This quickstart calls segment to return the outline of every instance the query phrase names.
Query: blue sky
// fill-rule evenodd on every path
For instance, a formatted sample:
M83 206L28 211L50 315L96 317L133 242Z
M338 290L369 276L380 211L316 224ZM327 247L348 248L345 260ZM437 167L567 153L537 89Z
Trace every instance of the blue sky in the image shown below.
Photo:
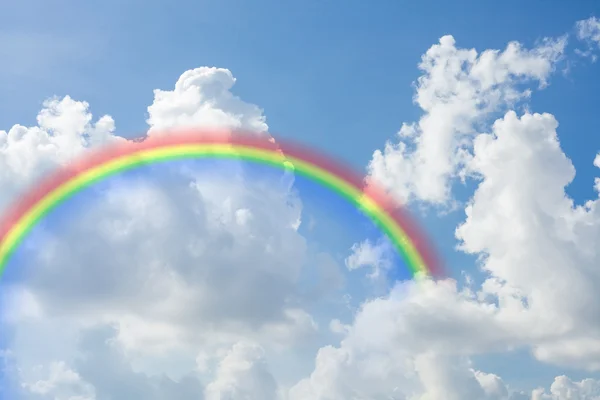
M402 122L417 120L420 111L412 104L412 82L420 75L416 67L423 52L445 34L452 34L463 48L504 48L508 41L517 40L529 46L543 36L557 36L573 30L573 22L597 14L598 4L591 0L573 2L533 0L525 3L514 0L496 4L474 1L443 2L439 1L402 2L326 1L289 2L267 1L181 1L174 7L159 1L107 1L95 3L62 2L65 7L27 0L3 5L6 22L1 30L31 44L11 51L10 71L24 64L36 73L18 80L18 71L1 74L6 89L0 98L2 127L33 120L42 100L49 96L67 94L90 103L96 116L107 113L115 118L119 132L124 135L145 130L146 107L151 103L153 88L170 89L181 71L201 65L222 66L231 70L238 80L233 91L244 99L264 108L272 131L310 142L364 169L373 151L398 130ZM573 69L571 78L555 77L543 96L534 96L533 106L556 113L565 132L574 132L562 137L568 154L578 154L582 149L571 143L570 138L584 132L586 127L570 121L575 113L585 113L594 123L599 118L592 113L598 83L592 79L598 66L586 64ZM13 88L18 88L19 96L11 95ZM33 58L28 50L42 54ZM594 156L591 145L587 158Z
M413 102L414 82L420 75L417 64L423 53L443 35L452 34L460 48L503 49L514 39L531 48L543 37L573 34L575 21L600 15L600 3L592 0L567 1L511 0L500 2L464 1L325 1L286 2L271 0L235 0L181 1L175 4L153 0L109 0L101 2L52 2L24 0L0 6L5 21L0 29L0 88L0 129L7 129L16 123L31 126L45 98L66 95L89 102L95 117L108 113L116 120L117 134L131 138L146 130L147 107L153 102L153 89L172 90L173 84L183 71L200 66L215 66L229 69L237 79L232 91L243 100L263 107L271 133L313 145L364 171L374 151L395 135L403 122L417 121L422 112ZM593 63L576 55L572 46L544 90L535 90L526 107L533 112L551 112L560 123L558 130L562 147L578 172L567 192L578 205L594 197L593 182L597 173L591 162L600 148L600 115L597 110L600 99L600 62ZM520 386L545 385L556 376L566 372L574 379L598 375L541 365L525 352L475 359L478 367L498 373L508 382ZM461 269L477 276L476 258L455 252L453 232L464 216L464 207L442 217L432 208L420 216L455 278L459 278ZM457 188L459 200L468 200L475 184ZM333 236L329 231L314 231L315 238ZM331 246L341 247L356 237Z

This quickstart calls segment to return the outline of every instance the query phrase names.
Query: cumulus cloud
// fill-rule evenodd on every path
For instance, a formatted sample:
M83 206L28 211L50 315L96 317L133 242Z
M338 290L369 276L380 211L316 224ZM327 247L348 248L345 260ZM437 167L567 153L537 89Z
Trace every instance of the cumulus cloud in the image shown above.
M307 399L328 400L350 398L363 400L372 399L430 400L445 399L526 400L542 399L563 400L578 398L589 400L596 399L599 381L592 379L574 382L565 377L558 377L550 387L549 395L545 389L536 389L528 392L512 388L498 376L477 370L468 357L473 354L507 350L525 343L539 343L541 329L535 333L536 320L529 314L529 321L514 321L518 310L513 310L480 301L467 293L458 291L450 282L427 282L423 288L410 283L397 286L388 297L369 301L362 306L351 325L341 326L340 322L333 324L344 337L339 346L327 346L320 349L317 355L313 372L290 390L290 400L303 400ZM570 352L570 356L580 355L583 362L588 357L582 353Z
M255 105L244 102L230 91L236 81L231 72L225 68L203 67L184 72L176 83L174 90L170 91L157 89L154 92L154 103L148 107L149 117L147 121L150 126L149 135L176 127L191 127L198 126L239 129L257 132L266 132L268 128L265 117L261 109Z
M387 297L366 301L356 315L352 325L344 327L345 335L339 347L328 346L321 349L317 355L315 368L310 377L298 383L291 391L291 399L318 399L323 400L347 398L364 399L448 399L483 398L484 389L478 383L465 356L479 351L506 348L509 334L498 322L498 310L492 305L480 303L464 292L458 292L455 284L449 281L428 282L422 287L412 283L398 284Z
M179 385L168 376L181 377L202 349L209 366L220 365L215 382L206 389L211 393L229 392L232 380L251 380L256 376L233 368L253 355L234 343L254 339L274 348L286 348L315 334L318 326L302 305L296 293L296 282L306 259L306 241L297 231L303 205L291 188L289 173L277 173L249 179L243 164L218 164L208 168L186 163L157 171L112 179L82 195L86 205L68 210L77 217L64 222L59 215L52 231L41 225L22 248L26 279L4 291L4 322L11 325L16 335L11 347L27 394L51 398L189 398L198 398L199 388L190 379ZM114 134L115 124L107 115L94 122L87 103L67 97L48 100L38 116L38 127L15 126L2 134L3 191L2 202L5 207L20 192L43 174L100 145L123 140ZM267 135L264 116L258 107L243 102L229 91L235 80L227 69L201 68L184 72L173 91L155 91L155 101L149 108L150 134L156 135L168 128L198 126L241 128ZM47 377L33 380L37 363L49 370ZM87 332L95 326L110 330L101 338ZM73 339L83 335L94 336L73 348ZM233 345L234 353L229 356L222 353ZM102 372L106 368L112 372L111 377Z
M46 399L61 400L82 400L142 398L155 400L180 399L202 399L203 388L198 378L192 375L185 376L176 381L165 375L151 376L133 370L130 362L115 339L115 329L108 327L94 327L81 332L79 346L80 352L78 358L72 361L72 365L68 365L63 361L49 363L48 367L39 364L28 370L20 368L16 376L20 383L17 390L18 398L36 400Z
M55 398L60 400L77 398L90 400L95 398L95 389L86 382L82 380L79 374L69 368L62 362L55 362L49 365L48 378L44 380L40 380L30 384L25 383L24 387L32 393Z
M566 37L544 40L541 45L532 49L525 49L517 42L511 42L504 51L486 50L480 53L473 49L458 48L453 36L444 36L423 55L419 68L423 73L416 83L415 103L423 110L423 115L418 122L403 125L399 132L397 142L389 141L382 150L375 151L368 167L370 178L380 182L402 201L420 200L437 204L444 204L450 200L451 179L464 174L461 167L470 160L469 144L485 119L520 100L529 97L530 89L520 89L518 84L533 81L544 87L555 66L562 56L567 42Z
M243 342L238 342L232 348L220 363L217 371L215 380L207 386L207 400L261 399L270 400L275 400L277 395L277 386L275 380L269 371L265 361L263 349L255 344Z
M556 130L558 125L555 118L548 114L525 114L519 118L513 111L494 123L493 134L477 136L474 147L474 157L471 165L483 178L466 210L467 219L457 230L457 237L463 241L462 247L466 252L486 254L482 266L490 275L482 290L508 304L516 302L526 304L522 314L538 319L537 335L558 337L544 341L534 346L534 354L540 359L597 370L599 326L595 317L600 314L600 303L594 289L600 282L600 274L595 244L599 234L598 199L591 200L582 206L575 206L572 199L565 194L565 187L574 179L575 169L560 147ZM505 161L500 169L499 159Z
M4 210L15 197L27 187L42 176L79 155L88 147L123 140L113 134L115 127L113 119L109 116L103 116L93 123L88 103L76 101L67 95L63 99L53 98L44 102L44 107L37 117L38 126L29 128L21 125L16 125L7 131L0 130L0 163L1 168L0 183L3 188L3 194L0 198L0 209Z
M465 208L466 220L455 230L462 251L479 256L486 279L478 288L459 289L456 281L444 281L397 285L388 296L365 302L350 325L332 324L344 337L339 346L325 346L317 354L314 371L291 390L291 399L547 399L597 399L597 381L590 379L576 383L559 376L548 391L540 388L530 392L511 389L498 376L475 370L468 355L526 348L540 361L597 372L598 309L600 302L595 292L600 274L595 246L598 238L597 198L577 207L564 191L576 174L572 164L561 149L557 133L558 123L552 115L508 111L491 126L484 123L489 117L529 95L528 90L519 89L524 81L534 80L544 85L564 49L565 39L547 40L531 52L512 42L504 52L486 51L479 55L473 50L456 49L454 39L445 36L425 54L421 66L425 74L418 82L416 100L426 113L417 124L402 126L397 144L388 143L384 152L376 152L370 165L371 178L379 180L404 201L419 200L440 205L451 200L451 179L457 175L476 179L476 191ZM381 258L363 244L355 246L350 265L375 265ZM504 56L516 62L510 65L500 62Z
M538 389L533 392L532 400L541 400L545 399L552 400L579 399L585 400L590 399L594 400L600 398L600 381L592 379L584 379L578 382L575 382L565 376L560 376L555 378L554 382L550 385L550 393L546 393L546 391L542 389Z

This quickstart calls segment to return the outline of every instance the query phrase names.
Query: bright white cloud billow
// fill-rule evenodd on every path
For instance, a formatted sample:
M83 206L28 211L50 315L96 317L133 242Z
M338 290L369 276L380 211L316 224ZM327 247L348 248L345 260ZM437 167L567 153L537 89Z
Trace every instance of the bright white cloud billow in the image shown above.
M43 248L33 248L26 258L31 265L26 283L12 288L6 320L15 326L14 356L27 391L36 395L61 396L68 391L60 379L82 380L92 387L98 398L128 396L121 390L130 390L134 398L152 398L148 393L181 389L169 380L150 381L144 373L185 374L180 365L193 365L197 354L203 351L211 365L222 365L211 386L209 380L205 389L214 395L225 382L243 375L226 371L227 362L219 357L239 348L238 341L248 339L274 346L287 347L314 335L316 324L295 297L295 284L304 262L305 241L296 230L302 203L289 189L290 178L286 172L248 181L241 166L221 169L221 173L188 167L170 169L156 176L110 181L108 187L98 190L84 211L58 235L44 230L35 231ZM15 127L5 134L3 181L19 190L51 168L103 142L121 140L112 135L114 125L108 116L94 124L87 104L67 98L50 100L38 116L39 127ZM214 115L231 115L226 122L214 118L212 126L266 130L260 110L235 98L227 90L234 81L229 71L204 67L184 73L174 92L157 92L155 102L150 108L151 124L162 129L186 125L185 114L201 125L209 125ZM68 344L85 332L111 326L103 341L110 341L111 351L87 348L91 342L81 342L74 348ZM131 389L107 383L95 363L117 363L113 371L131 375ZM48 362L51 377L32 381L37 363ZM98 358L100 353L115 354L112 359ZM77 357L83 353L92 357L84 362ZM225 110L213 99L221 96ZM44 326L43 338L34 333ZM115 375L115 382L128 378ZM96 340L93 346L108 345Z
M168 91L158 89L154 91L155 100L148 108L149 117L147 121L151 128L149 133L158 132L175 127L184 127L197 126L239 129L257 132L266 132L268 127L261 109L252 104L246 103L231 93L230 89L235 83L235 79L228 69L203 67L184 72L176 83L174 90Z
M398 134L399 141L386 143L385 148L375 152L369 166L371 177L387 186L400 200L409 201L414 199L440 204L449 201L452 179L463 174L462 167L469 160L468 146L482 124L489 117L531 94L531 89L521 89L518 83L533 82L539 86L543 86L554 69L556 61L560 60L567 42L566 37L545 40L541 46L528 50L516 42L510 43L505 50L487 50L478 54L476 50L457 48L453 36L444 36L424 54L419 67L424 74L418 79L415 100L424 113L419 122L403 125Z
M362 399L385 398L395 391L398 399L506 399L518 394L486 388L488 381L467 362L461 361L465 356L493 351L505 351L518 347L529 348L540 361L595 371L600 370L597 338L600 332L596 317L600 303L594 288L599 284L600 274L594 244L598 237L597 199L577 208L563 191L573 177L574 169L562 151L557 140L555 119L551 115L527 114L518 117L512 110L494 124L492 133L479 135L474 142L474 156L469 167L483 177L466 211L468 219L456 230L465 251L485 255L483 265L489 276L477 293L459 289L449 282L429 283L423 288L409 283L397 286L388 297L367 302L358 313L349 333L338 348L322 348L317 357L317 366L311 377L293 389L296 398L332 399L353 396ZM553 398L566 399L567 393L579 392L591 399L595 392L586 388L598 384L593 381L570 385L573 389L559 389L569 381L559 378L551 389Z
M293 177L282 172L250 180L242 164L209 170L188 164L161 169L161 173L112 180L94 192L94 200L70 211L78 217L62 225L59 233L39 228L23 253L28 277L3 291L3 321L12 333L9 348L1 353L5 378L23 400L205 399L210 400L600 400L600 381L559 376L542 387L514 388L500 376L477 368L471 356L525 349L540 362L592 372L600 370L600 298L594 289L600 285L596 244L600 236L599 197L577 207L565 191L576 171L558 142L558 122L553 115L514 110L535 89L549 84L556 65L565 54L566 38L546 39L529 50L514 41L501 51L461 49L452 36L444 36L423 55L415 100L424 112L418 123L403 125L397 140L374 153L369 169L372 178L378 179L403 200L438 205L450 205L454 178L470 178L475 186L455 235L461 251L478 256L485 278L482 284L465 287L454 281L399 282L381 296L365 299L350 318L335 306L315 312L298 283L311 254L307 241L298 231L303 205L293 187ZM18 192L48 170L105 143L124 140L114 135L116 125L108 115L94 120L87 103L66 97L47 100L34 127L16 126L0 134L1 206L5 208ZM268 127L261 109L231 94L235 78L227 69L200 68L184 72L172 90L156 90L154 101L148 108L149 135L157 135L171 127L194 126L242 128L266 135ZM383 243L365 241L353 247L345 259L350 275L365 267L371 280L383 277L389 254ZM329 253L315 255L318 272L317 293L345 289L346 276ZM594 38L588 21L577 24L580 37ZM323 327L316 320L331 321Z

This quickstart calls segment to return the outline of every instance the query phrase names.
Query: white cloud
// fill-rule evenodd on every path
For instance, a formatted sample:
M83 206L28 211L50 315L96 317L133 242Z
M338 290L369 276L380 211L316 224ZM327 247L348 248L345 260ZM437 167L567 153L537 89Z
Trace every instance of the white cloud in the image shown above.
M368 240L367 240L357 244L354 244L351 250L351 254L346 259L346 265L349 270L354 270L362 268L368 268L371 270L368 275L369 278L374 279L380 278L382 273L389 269L390 265L389 258L391 249L387 241L381 241L375 244Z
M206 391L206 400L214 400L255 399L275 400L277 395L277 384L268 369L265 361L263 349L255 344L240 342L234 345L230 351L220 363L216 375L216 379L207 386Z
M47 396L72 396L60 379L82 377L100 398L155 398L182 398L159 394L183 388L168 376L184 377L199 353L205 352L209 368L226 355L222 352L241 340L254 340L260 345L281 350L315 335L318 326L296 295L296 282L306 259L306 240L298 233L302 204L290 187L293 177L283 172L247 180L244 166L240 163L218 164L217 169L193 168L194 163L163 167L158 174L114 179L92 190L87 203L70 211L78 217L60 223L59 233L40 226L22 248L30 266L25 266L25 281L4 292L6 309L16 311L2 315L5 323L11 323L16 336L11 346L22 381L30 382L37 363L53 369L49 377L37 379L28 386L30 393ZM93 123L88 104L68 98L48 100L39 114L37 127L16 126L2 134L2 183L7 189L0 200L5 207L21 191L44 173L101 144L122 140L114 135L114 123L108 115ZM149 110L152 135L166 128L185 126L221 126L266 132L262 111L229 93L235 79L227 69L201 68L183 73L173 92L155 91L156 99ZM107 337L73 346L73 340L95 326L113 329ZM212 389L231 379L251 379L235 371L227 371L227 357ZM100 368L110 368L113 376L102 376ZM107 349L105 339L114 345Z
M463 293L458 293L455 285L448 281L436 283L429 281L422 288L412 282L396 286L388 297L368 301L362 306L351 326L344 329L347 333L339 347L323 347L317 356L315 369L311 376L297 384L291 391L291 400L315 399L319 400L348 398L363 399L452 399L481 398L483 392L468 364L456 363L462 355L493 347L500 349L508 335L497 322L499 311L492 306L480 303Z
M517 42L511 42L504 51L487 50L478 54L476 50L457 48L453 36L445 36L425 53L419 66L424 74L418 79L415 101L425 113L417 123L403 125L396 143L389 141L383 149L375 152L369 165L370 177L389 188L401 201L420 200L442 205L450 200L451 179L463 174L460 167L470 159L468 149L473 136L478 133L479 125L495 113L530 95L530 90L519 88L518 84L530 81L538 81L540 86L544 86L557 61L561 59L566 43L565 37L553 40L547 39L531 50L525 49Z
M589 19L578 21L576 24L576 34L579 40L586 42L587 46L586 50L575 49L575 53L583 57L590 58L593 63L599 58L595 52L600 46L600 21L595 17L590 17Z
M240 98L232 94L230 90L235 83L235 79L229 69L203 67L187 71L179 78L173 91L167 91L158 89L154 91L154 102L148 109L149 117L147 121L150 126L149 134L176 127L184 127L197 126L240 129L258 132L266 132L268 128L262 110L255 105L243 102Z
M348 398L360 400L376 399L429 400L475 399L480 400L526 400L542 399L565 400L575 398L595 400L600 382L590 379L575 384L560 376L551 387L549 396L542 388L527 392L511 389L499 376L476 370L468 358L468 354L506 349L526 340L518 335L528 336L532 331L531 326L521 324L511 331L507 329L507 318L512 316L509 310L503 310L477 300L457 291L449 282L427 283L419 289L414 283L396 287L390 296L365 303L351 325L337 331L347 333L339 347L328 346L321 348L316 358L315 369L309 377L299 382L290 392L290 400L330 400Z
M590 201L583 206L574 206L573 200L565 194L565 187L574 179L575 171L570 161L561 150L556 133L557 123L554 117L548 114L525 114L520 118L512 111L494 124L493 134L476 137L471 167L483 178L466 210L467 220L457 230L457 237L463 241L462 248L467 252L487 255L482 265L491 276L482 289L509 307L522 308L518 315L525 321L535 319L537 328L530 333L535 337L546 336L545 340L534 346L534 354L542 360L598 370L598 334L600 326L592 316L600 312L600 300L593 289L600 283L600 271L596 268L598 261L595 244L600 233L597 200ZM517 303L527 304L527 307L519 307Z
M592 379L584 379L578 382L575 382L565 376L556 377L550 388L550 395L540 390L536 392L532 399L533 400L551 399L556 400L578 399L585 400L595 400L600 399L600 381Z
M110 116L104 116L93 123L88 103L76 101L68 96L61 99L55 98L45 101L43 110L37 115L38 126L29 128L17 124L7 131L0 131L0 183L3 189L3 194L0 198L0 210L4 210L12 200L28 186L45 174L83 152L88 146L121 140L113 135L114 129L114 122Z
M532 51L523 51L519 45L511 44L504 53L485 51L478 58L476 51L456 50L452 37L445 37L425 55L422 65L425 74L418 82L416 100L426 113L417 125L403 125L398 144L387 144L384 152L376 152L370 166L371 177L380 180L404 201L419 200L440 204L450 200L450 179L456 174L470 175L478 181L476 191L466 209L467 220L455 231L462 250L480 256L487 279L478 290L459 290L453 281L426 282L420 287L412 283L396 286L389 296L364 303L351 325L343 330L336 324L338 332L347 332L339 346L323 346L317 355L314 371L291 390L291 399L457 399L598 399L597 381L591 379L576 383L559 376L548 393L542 389L527 392L511 390L498 376L477 371L469 360L468 355L525 348L542 362L597 371L599 326L595 317L600 309L600 299L596 294L600 276L595 248L600 227L595 199L578 208L564 192L576 172L560 147L556 131L558 125L553 115L508 112L491 127L491 133L486 133L485 119L528 94L527 90L517 89L527 79L537 80L543 85L563 51L564 40L546 42ZM353 254L351 265L376 265L373 251ZM514 60L513 64L500 62L504 58Z
M49 365L48 379L44 380L39 380L30 384L25 384L25 388L32 393L51 397L55 400L96 400L95 391L92 386L82 380L78 373L68 368L64 362L55 362Z
M581 40L588 40L594 43L598 46L600 46L600 20L595 17L591 17L587 19L576 22L577 37Z

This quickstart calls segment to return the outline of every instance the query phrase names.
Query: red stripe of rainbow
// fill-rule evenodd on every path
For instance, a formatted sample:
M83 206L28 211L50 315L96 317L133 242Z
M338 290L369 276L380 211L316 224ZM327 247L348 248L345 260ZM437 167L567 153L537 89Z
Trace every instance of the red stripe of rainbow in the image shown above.
M11 255L35 225L54 208L74 194L98 181L120 172L140 166L170 160L192 158L238 158L290 170L305 176L341 194L370 217L389 238L405 260L414 278L441 275L441 269L434 254L415 225L390 197L372 184L365 188L361 177L327 157L299 145L284 141L274 142L258 135L198 130L189 130L149 138L140 142L127 142L90 153L78 161L60 170L49 178L43 181L18 201L16 205L0 222L0 277L4 271Z

